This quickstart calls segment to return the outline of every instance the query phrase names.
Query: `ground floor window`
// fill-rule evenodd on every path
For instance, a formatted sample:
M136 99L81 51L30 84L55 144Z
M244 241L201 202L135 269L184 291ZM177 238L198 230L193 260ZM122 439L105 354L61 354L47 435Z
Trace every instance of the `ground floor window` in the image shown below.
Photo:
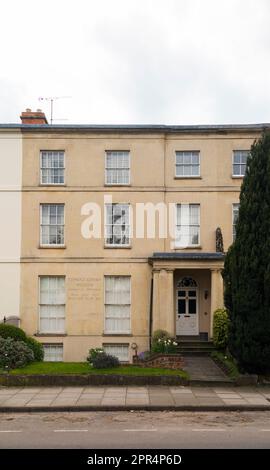
M43 344L44 352L44 361L49 362L62 362L63 360L63 344Z
M130 276L105 276L105 333L130 333Z
M103 347L106 353L117 357L118 358L120 362L129 362L129 345L127 344L104 344Z
M42 333L65 333L65 276L40 276L40 298L39 313L40 317L39 326L39 331Z

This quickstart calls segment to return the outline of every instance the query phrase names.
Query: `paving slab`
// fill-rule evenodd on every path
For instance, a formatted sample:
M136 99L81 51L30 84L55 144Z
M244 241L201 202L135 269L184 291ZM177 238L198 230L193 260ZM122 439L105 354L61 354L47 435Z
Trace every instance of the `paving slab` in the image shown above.
M135 408L142 409L174 409L201 410L208 411L212 409L225 409L270 410L270 402L265 395L270 395L263 387L246 388L242 387L227 388L190 386L186 387L180 386L165 387L161 386L123 387L94 387L89 386L85 387L38 388L31 388L32 392L26 387L15 390L7 388L1 389L0 400L0 411L21 411L25 410L38 411L49 409L56 411L66 409L75 411L80 409L89 410L131 409Z

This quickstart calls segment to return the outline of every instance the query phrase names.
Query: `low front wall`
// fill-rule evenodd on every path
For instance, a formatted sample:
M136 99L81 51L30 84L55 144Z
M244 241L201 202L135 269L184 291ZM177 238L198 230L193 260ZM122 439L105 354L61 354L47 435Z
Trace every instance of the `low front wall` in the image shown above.
M183 357L178 354L155 354L153 355L147 359L142 361L140 360L136 357L133 358L133 362L138 364L143 367L157 367L171 369L175 370L180 369L182 369L184 365L184 361Z
M107 375L14 375L0 374L0 386L90 386L88 385L99 386L107 385L116 386L121 386L156 385L188 385L189 381L186 379L177 375L173 376L141 376Z

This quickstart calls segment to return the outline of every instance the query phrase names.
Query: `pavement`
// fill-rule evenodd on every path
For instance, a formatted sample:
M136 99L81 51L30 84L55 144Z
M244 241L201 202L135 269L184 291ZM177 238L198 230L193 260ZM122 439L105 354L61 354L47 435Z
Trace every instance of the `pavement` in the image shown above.
M211 387L189 386L114 386L89 386L77 387L0 387L0 412L22 412L31 411L35 412L62 411L99 411L140 410L161 411L168 410L191 411L226 411L240 410L251 411L270 410L270 386L252 387L215 386Z

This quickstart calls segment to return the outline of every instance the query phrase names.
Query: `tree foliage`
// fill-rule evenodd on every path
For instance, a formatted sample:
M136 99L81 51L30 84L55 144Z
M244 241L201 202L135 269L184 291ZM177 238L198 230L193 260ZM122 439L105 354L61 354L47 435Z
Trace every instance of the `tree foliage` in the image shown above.
M236 225L236 239L226 255L223 275L225 286L225 304L229 312L230 323L229 334L229 349L242 368L251 372L262 372L270 369L270 133L264 133L262 137L254 143L247 161L247 168L241 189L238 221Z

